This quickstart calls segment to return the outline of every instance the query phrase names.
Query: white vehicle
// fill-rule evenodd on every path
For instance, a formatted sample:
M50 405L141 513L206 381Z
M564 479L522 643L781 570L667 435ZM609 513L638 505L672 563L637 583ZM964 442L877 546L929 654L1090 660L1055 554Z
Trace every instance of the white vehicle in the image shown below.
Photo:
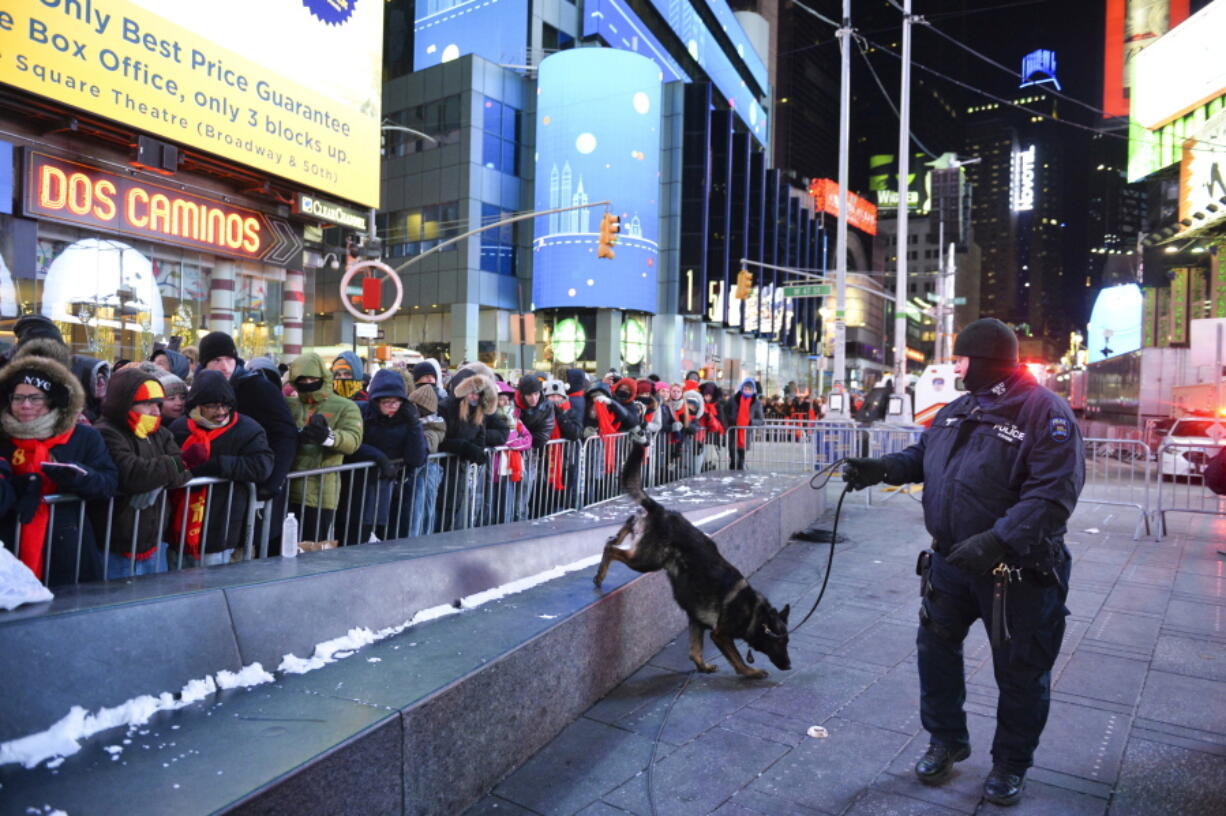
M1159 449L1158 464L1160 475L1164 478L1183 478L1199 480L1207 463L1226 443L1226 421L1220 422L1208 417L1184 417L1177 420L1163 439Z
M928 427L939 410L965 393L960 379L955 375L953 363L927 365L915 386L914 397L914 420L917 425Z

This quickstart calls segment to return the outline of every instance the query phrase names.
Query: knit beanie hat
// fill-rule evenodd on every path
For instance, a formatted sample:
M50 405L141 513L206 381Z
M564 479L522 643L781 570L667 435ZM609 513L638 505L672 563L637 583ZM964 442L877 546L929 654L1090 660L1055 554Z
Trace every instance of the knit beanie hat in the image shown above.
M51 408L63 408L68 406L71 397L71 393L66 385L50 378L45 371L39 368L29 368L20 370L8 379L9 391L3 396L6 402L11 401L12 393L17 385L25 384L33 386L45 395Z
M521 394L525 396L532 394L539 393L543 390L541 382L535 375L530 374L522 376L518 383L518 389Z
M636 396L650 396L655 392L654 383L649 379L641 379L636 381Z
M209 370L201 370L196 376L188 393L187 406L189 410L205 404L223 404L233 408L236 404L236 397L233 389L225 375L219 371Z
M162 386L167 398L188 394L188 387L185 381L177 375L159 368L155 374Z
M410 373L415 383L419 382L421 378L426 376L433 377L437 380L437 371L431 363L423 360L412 367Z
M238 352L233 339L229 334L219 331L214 331L206 335L199 341L199 366L204 367L210 361L219 357L227 356L238 359Z
M18 319L14 325L13 331L19 344L37 338L51 339L63 343L62 334L51 319L41 314L27 314Z
M955 356L976 357L1014 363L1018 362L1018 342L1015 332L997 318L982 318L967 325L957 336L953 352Z
M416 405L420 408L423 415L430 415L436 413L438 405L437 393L432 385L428 384L423 384L412 391L408 396L408 400ZM430 373L434 373L432 367Z
M546 398L556 395L565 398L568 396L567 388L566 384L559 380L555 379L549 379L542 385L543 397Z

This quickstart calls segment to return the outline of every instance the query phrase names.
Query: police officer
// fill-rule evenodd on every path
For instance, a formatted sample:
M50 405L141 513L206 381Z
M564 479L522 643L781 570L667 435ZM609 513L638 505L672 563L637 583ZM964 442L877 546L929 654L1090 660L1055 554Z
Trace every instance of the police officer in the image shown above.
M914 768L918 779L928 785L942 784L950 775L954 764L969 757L962 644L972 623L981 617L989 631L999 696L996 731L992 749L993 767L984 784L984 798L998 805L1016 804L1049 712L1051 670L1064 635L1070 559L1062 538L1084 481L1084 454L1080 434L1067 402L1037 383L1027 368L1018 364L1018 342L1012 330L998 320L987 318L970 323L957 337L954 349L956 370L969 392L942 409L918 442L902 452L879 458L848 459L843 478L855 490L883 482L894 485L924 482L923 508L934 551L921 554L922 600L917 638L922 724L930 735L930 747Z

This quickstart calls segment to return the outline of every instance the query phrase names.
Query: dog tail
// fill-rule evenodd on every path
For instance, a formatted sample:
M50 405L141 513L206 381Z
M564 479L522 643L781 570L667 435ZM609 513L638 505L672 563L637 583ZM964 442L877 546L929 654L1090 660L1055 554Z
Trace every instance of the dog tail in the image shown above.
M631 498L644 507L649 509L656 504L645 492L642 485L642 468L647 452L647 444L635 442L632 446L622 471L621 482L623 489Z

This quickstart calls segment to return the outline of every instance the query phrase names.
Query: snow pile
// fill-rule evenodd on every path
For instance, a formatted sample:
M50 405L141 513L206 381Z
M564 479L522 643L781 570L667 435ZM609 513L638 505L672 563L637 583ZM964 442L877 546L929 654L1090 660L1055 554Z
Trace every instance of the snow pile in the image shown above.
M105 707L91 713L79 706L73 706L67 715L44 731L0 744L0 764L20 763L26 768L32 768L49 759L48 767L58 767L64 758L79 752L82 741L102 731L121 726L137 727L146 723L158 711L174 711L210 697L220 688L231 688L254 685L274 679L258 663L254 663L237 673L222 671L216 677L210 676L190 680L177 694L163 692L157 696L142 695L113 707ZM106 749L115 759L122 750L121 746L110 746Z

